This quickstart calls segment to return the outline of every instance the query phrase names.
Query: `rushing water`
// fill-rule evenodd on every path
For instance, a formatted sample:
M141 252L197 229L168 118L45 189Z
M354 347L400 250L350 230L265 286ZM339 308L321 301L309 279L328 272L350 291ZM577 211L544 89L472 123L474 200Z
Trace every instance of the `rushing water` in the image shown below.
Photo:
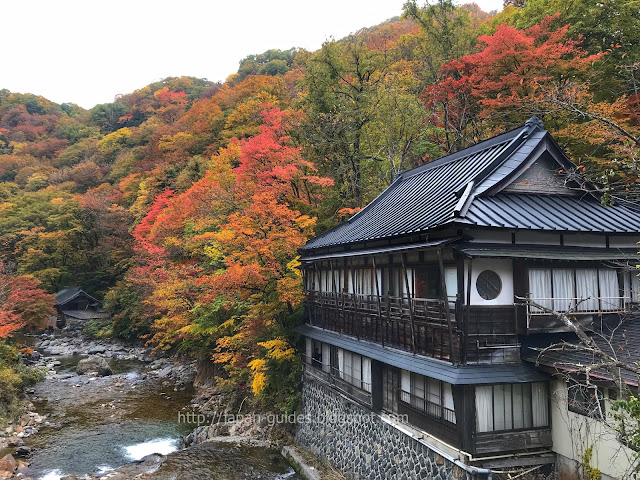
M178 413L189 405L193 392L188 388L183 391L174 391L173 385L164 387L161 381L146 379L140 371L142 362L110 360L114 376L90 380L86 377L72 376L62 380L46 380L36 386L34 405L40 414L51 413L49 421L56 424L52 427L42 427L39 433L26 439L28 445L37 449L28 460L31 464L26 474L39 480L56 480L66 475L93 473L102 474L153 453L170 454L166 462L153 473L152 478L169 479L271 479L298 478L278 451L261 448L212 444L200 445L177 452L180 437L190 432L195 426L178 423ZM61 374L72 371L81 357L58 357L62 364L58 369Z

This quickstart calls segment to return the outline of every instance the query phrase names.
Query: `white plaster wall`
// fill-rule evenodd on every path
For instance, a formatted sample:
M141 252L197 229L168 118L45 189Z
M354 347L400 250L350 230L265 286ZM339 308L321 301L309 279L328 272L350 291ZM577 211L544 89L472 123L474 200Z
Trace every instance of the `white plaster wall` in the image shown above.
M632 452L619 444L613 431L602 422L592 418L572 412L568 410L566 382L562 379L556 379L551 384L551 415L553 450L557 453L569 459L582 463L582 455L589 446L593 446L593 454L591 465L600 469L603 474L615 478L628 478L627 472L631 464ZM558 468L572 468L572 462L558 462ZM607 414L610 412L610 406L606 405ZM575 470L567 473L575 473Z
M640 240L640 234L636 235L630 236L609 236L609 242L610 248L636 248L640 249L638 243Z
M564 245L567 246L601 247L602 248L606 247L606 235L582 234L564 234Z
M512 244L512 237L510 232L490 230L469 230L464 232L464 234L473 237L472 242L485 243L503 243Z
M513 271L512 260L508 259L474 259L472 267L471 286L471 305L510 305L514 303L513 280ZM502 289L498 297L492 300L485 300L477 293L476 282L479 274L485 270L493 270L500 276L502 283ZM467 283L468 262L465 266L465 290Z
M516 233L516 244L537 244L560 245L560 234L542 232L526 231L524 232L520 231Z

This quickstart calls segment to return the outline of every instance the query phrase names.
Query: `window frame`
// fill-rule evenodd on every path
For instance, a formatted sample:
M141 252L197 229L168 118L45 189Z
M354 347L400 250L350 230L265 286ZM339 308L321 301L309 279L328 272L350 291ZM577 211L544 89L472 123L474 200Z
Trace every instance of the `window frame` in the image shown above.
M409 375L409 391L402 389L401 382L398 391L398 398L400 403L428 417L445 423L449 425L456 425L457 421L455 407L452 409L445 406L445 382L440 380L418 374L408 371ZM439 403L431 401L431 385L437 385ZM451 398L453 402L453 393L451 389ZM422 396L419 395L422 391ZM402 370L400 375L402 377Z
M629 301L626 295L625 288L625 278L623 274L619 269L592 264L559 266L547 264L531 264L527 265L527 294L532 300L537 301L543 305L550 303L550 308L562 312L566 312L570 311L575 314L582 314L586 315L593 314L597 312L608 313L620 312L625 310L625 304ZM597 302L597 310L587 309L581 310L579 305L575 304L578 299L578 270L595 270L595 282L597 290L597 297L590 299ZM554 283L554 271L568 270L572 279L573 296L569 309L561 308L557 304L559 300L566 300L563 298L556 298L556 293L559 289ZM544 270L549 272L550 282L550 299L533 297L531 282L531 270ZM618 297L604 297L601 282L602 277L601 272L606 272L611 270L616 274L618 282ZM615 308L604 309L603 300L605 303L607 298L616 298L620 304ZM546 313L534 307L531 307L531 313L538 315L545 315Z
M548 382L524 382L522 383L507 383L484 385L476 385L474 391L474 396L477 396L477 390L479 387L484 388L491 388L492 429L484 430L479 430L478 416L477 397L474 402L475 428L476 433L481 434L503 433L547 429L551 427L551 413L549 395L549 386ZM510 422L511 428L496 429L496 387L503 389L506 393L506 387L509 387L510 411L511 418ZM533 400L534 384L544 384L547 398L546 409L546 425L534 426L534 409ZM522 418L523 427L513 428L515 425L514 393L514 386L520 386L522 390L522 397L523 401L520 410L524 416L528 412L528 419ZM506 413L503 416L504 425L507 426ZM528 395L525 395L525 385L528 386ZM523 403L528 401L528 404Z

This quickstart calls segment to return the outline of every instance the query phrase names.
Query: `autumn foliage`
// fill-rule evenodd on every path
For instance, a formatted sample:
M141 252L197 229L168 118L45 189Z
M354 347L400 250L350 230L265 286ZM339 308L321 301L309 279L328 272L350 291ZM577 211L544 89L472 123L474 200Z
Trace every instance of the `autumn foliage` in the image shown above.
M53 296L40 289L40 282L33 278L25 276L12 276L0 273L0 339L8 337L13 332L19 329L38 330L43 328L47 325L49 318L55 314Z
M73 104L54 104L43 97L0 90L0 264L11 265L17 274L0 286L0 338L19 328L39 327L50 312L51 295L65 285L77 284L101 298L113 315L113 331L124 338L142 338L157 351L181 352L215 361L218 384L283 409L291 409L299 374L294 327L304 319L298 249L310 238L349 218L380 193L399 173L517 126L536 114L582 170L614 194L638 200L640 136L640 24L635 3L625 0L597 3L579 0L567 7L556 1L515 2L493 17L472 4L458 7L448 0L438 0L422 7L412 0L405 2L404 16L326 43L317 51L271 50L242 59L238 71L221 84L191 77L166 78L88 110Z

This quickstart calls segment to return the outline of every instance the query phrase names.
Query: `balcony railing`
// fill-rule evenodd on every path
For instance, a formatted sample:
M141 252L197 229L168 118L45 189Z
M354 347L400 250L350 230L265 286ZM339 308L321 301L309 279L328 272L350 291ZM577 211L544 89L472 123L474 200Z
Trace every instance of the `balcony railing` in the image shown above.
M556 297L552 298L529 298L527 305L527 314L528 326L530 326L531 318L537 316L549 316L549 312L534 305L537 304L548 309L563 313L570 313L573 315L595 315L611 313L626 313L629 299L627 297L616 297L560 298Z
M455 410L446 407L440 404L438 404L400 389L399 392L399 398L401 402L406 404L415 410L416 410L429 416L455 425L456 421Z
M372 388L372 383L365 381L361 378L350 375L329 364L310 357L305 354L302 354L303 360L306 365L314 368L315 371L323 373L329 381L333 384L337 382L344 382L362 391L367 394L371 394Z
M388 296L382 297L342 292L316 292L312 291L307 293L308 318L313 325L363 339L458 363L461 359L462 333L457 324L455 312L451 308L452 302L443 299L403 298Z

